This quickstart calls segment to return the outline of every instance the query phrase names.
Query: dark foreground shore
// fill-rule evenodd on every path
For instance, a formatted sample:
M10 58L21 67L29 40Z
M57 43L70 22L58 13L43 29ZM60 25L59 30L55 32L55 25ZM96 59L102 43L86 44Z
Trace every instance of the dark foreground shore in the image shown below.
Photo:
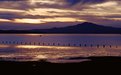
M86 74L88 73L93 74L100 73L98 74L105 73L112 73L112 72L116 74L116 73L120 73L121 67L121 57L89 57L87 58L92 60L91 61L87 61L78 63L52 63L44 61L28 62L20 62L4 61L0 61L0 72L5 74L6 74L6 73L11 75L12 74L21 74L21 75L26 73L29 74L33 74L35 75L40 74L44 75L45 74L53 75L54 74L58 75L62 74L60 75L73 74L73 75L80 74ZM70 58L73 59L81 59L81 57L76 57L78 58Z

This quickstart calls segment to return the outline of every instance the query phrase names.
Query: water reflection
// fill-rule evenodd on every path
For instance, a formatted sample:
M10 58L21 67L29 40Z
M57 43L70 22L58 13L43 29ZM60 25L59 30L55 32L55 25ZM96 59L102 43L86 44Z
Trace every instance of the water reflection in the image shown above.
M9 45L0 45L0 48L5 48L9 47Z
M44 55L38 55L34 58L41 59L47 59L48 57Z
M40 34L26 34L23 36L40 36ZM42 34L41 33L41 35L42 35Z
M67 62L68 60L64 59L66 58L75 57L81 57L98 56L121 56L121 36L117 35L81 35L73 35L75 34L69 35L62 34L60 35L56 34L50 35L52 34L19 34L15 34L11 35L7 34L6 35L0 34L0 40L1 38L0 45L0 60L15 61L37 61L42 59L46 59L51 62ZM77 62L82 61L81 59L79 60L74 60L74 62ZM42 37L38 36L41 35L42 35ZM71 62L71 60L69 61L70 62Z
M66 47L60 46L62 47L58 46L46 46L30 45L9 45L3 48L0 48L0 60L15 61L37 61L42 59L46 59L51 62L65 62L69 60L65 60L65 58L74 57L78 57L78 56L82 57L97 56L121 56L121 47L115 48L105 48L101 47L103 48L89 47ZM81 59L79 60L73 60L76 62L82 61ZM71 63L71 60L70 61Z
M53 49L57 49L59 50L68 49L66 50L78 48L79 47L68 47L64 46L66 47L62 46L44 46L32 45L17 45L14 47L18 48L22 48L29 49L33 48L34 49L40 48Z

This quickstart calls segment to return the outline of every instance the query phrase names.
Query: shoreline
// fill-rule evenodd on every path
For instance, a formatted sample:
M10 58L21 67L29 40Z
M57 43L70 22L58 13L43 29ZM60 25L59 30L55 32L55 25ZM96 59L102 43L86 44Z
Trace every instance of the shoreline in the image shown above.
M99 70L103 70L101 71L108 69L114 69L114 70L118 68L121 68L121 57L116 57L106 56L104 57L88 57L86 58L91 59L91 61L87 61L76 63L54 63L48 62L45 60L38 61L24 62L7 61L0 61L0 70L2 71L6 71L6 72L8 71L13 72L17 71L15 72L28 73L49 73L47 72L52 73L71 73L69 74L74 73L80 73L81 69L82 70L81 74L84 71ZM77 57L72 59L78 59L76 58L80 59L78 58L82 59L82 57Z
M121 35L121 33L38 33L40 32L36 33L31 32L33 33L24 32L22 33L0 33L1 34L117 34Z

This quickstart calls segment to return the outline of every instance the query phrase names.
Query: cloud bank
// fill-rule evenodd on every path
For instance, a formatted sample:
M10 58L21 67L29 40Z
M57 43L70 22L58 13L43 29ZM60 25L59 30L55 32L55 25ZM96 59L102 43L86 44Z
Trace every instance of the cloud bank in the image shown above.
M92 22L99 24L107 25L108 26L121 27L121 6L121 1L119 0L0 0L0 29L31 29L41 27L39 28L57 27L65 26L83 22L87 21Z

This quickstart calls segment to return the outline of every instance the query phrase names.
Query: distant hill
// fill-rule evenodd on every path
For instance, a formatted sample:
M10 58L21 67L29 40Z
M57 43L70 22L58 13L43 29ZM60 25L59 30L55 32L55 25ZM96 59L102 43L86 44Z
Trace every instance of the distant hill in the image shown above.
M84 22L84 23L72 26L63 27L59 28L45 29L36 29L32 31L34 31L46 33L121 33L121 28L118 28L106 26L94 24L95 23Z
M1 30L0 33L68 33L83 34L121 34L121 28L117 28L108 26L98 25L93 23L85 22L84 23L72 26L62 27L58 28L44 29L40 29L26 30Z

